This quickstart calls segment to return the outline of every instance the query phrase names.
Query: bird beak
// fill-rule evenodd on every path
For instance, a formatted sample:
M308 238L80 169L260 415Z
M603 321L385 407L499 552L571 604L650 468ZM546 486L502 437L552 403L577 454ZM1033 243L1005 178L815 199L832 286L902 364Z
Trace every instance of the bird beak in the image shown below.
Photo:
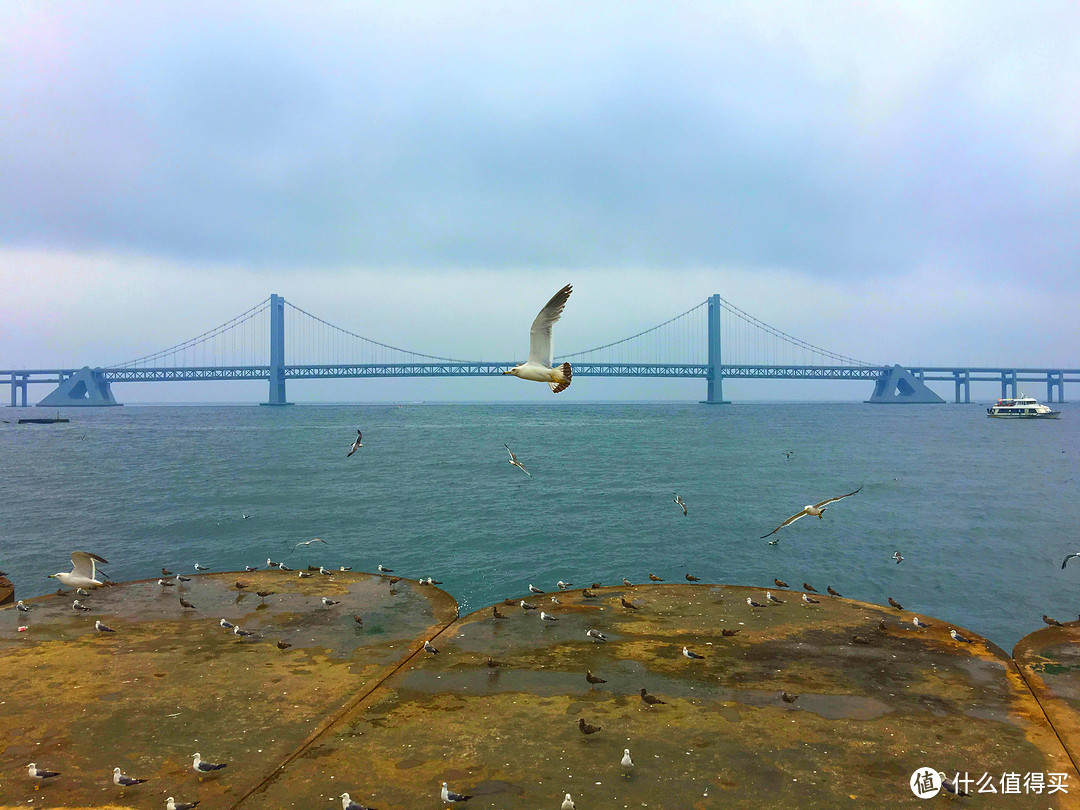
M47 575L47 578L55 578L55 574L51 575Z
M501 373L504 375L507 375L512 373L512 371L511 370L507 370Z

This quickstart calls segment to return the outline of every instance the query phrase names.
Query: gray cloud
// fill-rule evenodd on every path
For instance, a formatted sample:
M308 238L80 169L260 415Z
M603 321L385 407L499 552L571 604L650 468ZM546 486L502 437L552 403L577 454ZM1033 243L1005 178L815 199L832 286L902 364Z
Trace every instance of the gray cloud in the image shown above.
M60 4L0 8L3 50L9 52L0 81L0 238L7 245L133 251L197 262L230 261L256 266L506 267L739 266L784 267L835 278L902 273L945 258L981 275L1008 277L1028 268L1045 284L1070 281L1080 233L1080 133L1075 92L1080 75L1080 15L1074 5L1044 3L1036 16L1015 4L681 4L661 7L645 4L304 4L96 4L74 8Z

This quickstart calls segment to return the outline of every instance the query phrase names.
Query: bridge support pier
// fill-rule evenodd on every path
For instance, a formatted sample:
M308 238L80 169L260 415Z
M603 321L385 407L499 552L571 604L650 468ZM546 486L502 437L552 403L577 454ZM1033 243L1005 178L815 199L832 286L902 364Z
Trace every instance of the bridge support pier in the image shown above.
M104 372L100 369L92 369L84 367L65 379L61 379L57 388L38 403L37 407L104 407L120 405L114 397Z
M970 404L970 371L966 370L954 370L955 388L955 402L958 403ZM963 389L963 399L961 399L961 389Z
M1001 374L1001 398L1011 398L1015 399L1018 395L1017 380L1017 375L1016 371L1007 372L1003 371Z
M1064 403L1063 388L1063 372L1047 372L1047 396L1046 400L1047 404L1055 402L1054 395L1054 389L1056 388L1058 393L1058 397L1056 401L1059 403Z
M721 355L721 295L715 294L708 299L708 355L709 375L707 379L707 399L700 404L730 404L730 401L723 400L722 383L723 379Z
M13 373L11 379L10 407L27 407L28 383L28 375L22 375L18 377Z
M260 404L272 406L282 406L292 404L286 401L286 387L284 363L284 299L276 294L272 294L270 306L270 349L269 390L268 401Z

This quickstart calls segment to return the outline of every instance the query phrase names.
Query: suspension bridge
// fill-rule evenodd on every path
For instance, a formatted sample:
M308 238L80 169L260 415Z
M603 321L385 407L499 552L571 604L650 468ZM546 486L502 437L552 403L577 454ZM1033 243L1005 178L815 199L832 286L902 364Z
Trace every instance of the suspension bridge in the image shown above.
M157 352L108 366L0 370L0 384L9 384L11 407L27 406L29 385L51 385L55 389L36 404L47 407L118 405L110 386L115 383L232 380L267 380L269 387L267 405L287 405L286 384L288 380L396 377L466 377L499 375L517 363L458 359L412 351L370 338L333 324L274 294L237 316L197 336ZM1064 402L1064 382L1080 382L1080 369L903 367L864 362L803 341L752 316L717 294L656 326L612 342L555 357L557 363L571 362L574 377L694 378L706 381L705 404L723 404L723 379L820 379L873 381L874 387L869 403L944 402L924 384L929 380L953 381L956 402L970 402L971 382L1000 382L1002 397L1018 395L1020 382L1046 383L1048 402Z

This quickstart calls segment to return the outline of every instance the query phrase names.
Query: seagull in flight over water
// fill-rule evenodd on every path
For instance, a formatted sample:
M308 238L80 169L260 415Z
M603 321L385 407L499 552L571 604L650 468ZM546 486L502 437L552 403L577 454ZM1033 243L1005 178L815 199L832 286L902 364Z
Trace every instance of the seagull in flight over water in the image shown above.
M508 451L510 456L508 463L520 469L531 477L531 473L521 464L511 449L504 442L504 446Z
M350 451L347 453L347 457L350 457L358 449L363 446L361 442L362 434L361 430L359 428L357 431L357 436L354 442L351 447Z
M1080 552L1076 553L1073 553L1066 556L1063 561L1061 567L1064 570L1066 567L1066 565L1070 559L1076 557L1080 557Z
M70 573L60 572L47 576L59 580L66 588L94 588L101 587L104 583L96 579L97 573L96 562L107 563L105 559L93 553L82 551L73 551L70 556L74 568Z
M503 372L528 380L548 383L553 393L559 393L571 385L572 369L568 362L556 368L552 368L552 326L561 316L572 289L572 285L566 285L549 300L537 315L530 329L530 349L527 361Z
M677 493L673 493L674 495L674 501L677 505L681 506L685 516L687 516L687 507L685 503Z
M814 516L822 519L825 510L828 505L858 493L863 488L861 487L850 493L828 499L813 505L806 505L803 510L787 519L771 532L761 537L763 539L772 535L785 527L807 515Z

